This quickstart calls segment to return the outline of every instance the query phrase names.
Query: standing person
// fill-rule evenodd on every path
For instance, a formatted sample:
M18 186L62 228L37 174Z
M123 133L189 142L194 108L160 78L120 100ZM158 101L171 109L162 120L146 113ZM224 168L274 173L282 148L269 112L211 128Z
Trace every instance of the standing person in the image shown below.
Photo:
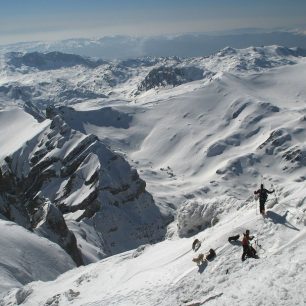
M256 250L250 245L249 241L253 239L255 237L248 234L250 234L249 230L246 230L246 234L245 232L242 242L243 250L242 259L243 262L246 258L246 256L254 258L259 258L256 255Z
M260 213L263 215L265 215L265 203L268 197L268 194L270 194L274 192L274 190L270 191L266 189L265 189L263 184L261 184L261 188L255 191L254 190L254 194L259 196L260 209Z

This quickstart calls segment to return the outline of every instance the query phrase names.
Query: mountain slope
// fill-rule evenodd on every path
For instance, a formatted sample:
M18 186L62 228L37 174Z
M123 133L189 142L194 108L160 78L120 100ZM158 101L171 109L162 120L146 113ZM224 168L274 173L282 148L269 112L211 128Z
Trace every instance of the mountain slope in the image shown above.
M182 85L175 89L166 89L142 98L135 104L118 103L112 105L111 111L121 118L128 118L129 122L124 129L114 125L97 124L91 114L102 114L107 112L107 108L95 106L90 112L87 104L79 104L73 111L68 109L62 112L66 122L75 128L87 133L92 133L115 149L125 153L147 183L148 188L159 202L169 202L179 206L184 199L199 196L212 197L224 192L224 188L230 195L243 199L247 197L250 188L255 188L263 177L270 178L276 182L284 182L284 174L294 180L298 181L303 180L303 167L305 163L303 137L305 130L305 107L304 96L305 62L298 65L282 67L265 72L246 75L226 73L207 84L194 83ZM159 183L163 180L163 186Z
M7 152L12 156L1 163L18 177L37 177L43 184L29 190L33 197L38 197L38 211L32 215L37 233L47 235L45 217L49 210L54 217L60 211L69 230L74 233L84 261L88 263L119 252L124 253L109 257L90 266L72 270L50 283L34 283L12 291L2 298L2 304L16 303L17 297L22 296L24 305L56 304L91 305L191 305L204 304L219 305L238 304L289 305L306 303L303 292L305 261L304 257L305 221L305 147L304 142L306 130L305 109L305 59L299 50L273 46L240 50L227 48L208 58L186 59L157 59L147 65L137 61L129 64L131 76L114 88L113 98L87 99L71 106L72 101L65 101L69 106L47 107L47 116L51 119L33 125L32 136ZM206 77L190 82L169 85L169 81L177 78L171 73L160 74L167 79L136 93L137 88L150 72L159 73L157 67L170 64L174 67L194 66L211 73ZM227 236L244 233L247 228L257 235L259 259L241 262L241 247L227 242ZM267 188L276 190L267 201L268 216L265 220L258 214L252 193L263 182ZM196 235L203 243L197 254L215 248L218 257L198 268L192 260L191 244ZM175 219L166 229L164 216L174 215ZM20 209L20 202L16 201L16 206L25 225L28 221ZM150 196L144 192L144 180L147 189L154 197L155 207ZM154 245L164 234L168 239ZM139 177L123 157L139 172ZM8 202L3 209L7 213ZM46 173L49 179L42 179ZM242 288L241 295L236 288ZM124 252L137 247L134 251ZM95 191L95 198L90 196Z
M3 133L0 138L2 150L0 169L0 213L6 218L57 244L67 252L77 265L88 264L116 253L132 249L144 243L152 243L161 239L165 234L165 223L170 221L163 216L155 205L152 197L145 189L145 183L123 158L109 149L94 136L82 134L68 127L58 114L54 113L52 117L39 123L30 115L20 108L14 107L0 111L0 123ZM33 280L41 279L41 277L29 276L13 282L5 273L3 283L10 282L4 288L8 289ZM59 275L54 272L44 273L44 265L38 265L36 275L46 274L45 281ZM16 266L15 273L24 273L21 267ZM31 263L35 262L35 257L28 255ZM73 266L69 265L62 273ZM12 245L18 242L13 239ZM52 253L51 258L56 256Z
M120 60L108 61L96 60L59 52L43 53L11 53L0 56L0 93L19 104L23 102L32 103L40 109L44 109L50 105L71 105L88 100L96 101L99 105L109 103L114 100L136 101L165 87L170 88L202 79L204 83L224 72L231 72L248 73L252 71L261 71L276 67L295 64L306 55L304 50L296 48L288 48L276 46L250 48L239 50L228 47L208 57L184 58L173 57L159 58L145 58L134 60Z
M35 280L41 280L43 281L52 280L64 272L75 267L75 264L67 253L57 245L47 240L36 235L12 222L8 221L0 214L0 227L1 233L0 238L1 248L0 253L1 257L0 272L0 292L2 293L14 287L19 287Z
M238 212L230 213L215 226L197 235L202 242L201 248L195 253L190 249L194 238L174 240L168 240L152 246L145 246L134 251L117 255L85 268L72 270L59 277L56 281L45 283L32 283L23 288L23 292L30 292L22 305L40 305L44 303L64 305L69 303L73 305L180 305L227 305L231 304L249 305L250 301L255 304L268 305L289 305L296 304L301 305L305 303L304 287L305 279L305 245L301 242L306 238L305 225L296 218L298 211L295 207L296 202L293 198L285 200L282 193L278 199L280 200L268 214L268 218L263 219L260 215L256 215L252 201L241 203L242 207ZM227 236L243 232L247 226L255 234L260 246L256 246L260 259L248 259L243 263L240 258L243 251L240 245L227 243ZM201 266L197 266L191 259L201 252L207 253L210 248L215 249L217 255L215 259ZM10 302L14 303L17 290L10 292L2 301L5 306ZM305 192L301 188L294 196L305 198ZM285 212L288 207L291 213Z

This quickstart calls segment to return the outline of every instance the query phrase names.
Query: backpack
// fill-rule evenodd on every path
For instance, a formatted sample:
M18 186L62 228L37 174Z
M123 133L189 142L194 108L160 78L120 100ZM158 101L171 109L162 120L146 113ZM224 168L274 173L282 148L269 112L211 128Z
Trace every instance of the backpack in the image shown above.
M207 260L209 260L213 259L216 255L215 251L212 249L211 250L210 248L209 253L206 257Z
M237 241L239 239L240 235L238 234L239 235L232 236L228 238L229 243L230 242L233 241Z

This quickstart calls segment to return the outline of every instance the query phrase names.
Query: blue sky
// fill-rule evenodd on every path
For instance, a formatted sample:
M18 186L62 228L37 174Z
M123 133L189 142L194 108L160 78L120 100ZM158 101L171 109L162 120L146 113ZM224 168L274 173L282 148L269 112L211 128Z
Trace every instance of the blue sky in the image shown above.
M0 0L0 44L37 40L54 40L77 37L95 37L120 34L137 36L143 35L176 34L180 33L221 31L242 28L297 28L306 29L306 0L4 0Z

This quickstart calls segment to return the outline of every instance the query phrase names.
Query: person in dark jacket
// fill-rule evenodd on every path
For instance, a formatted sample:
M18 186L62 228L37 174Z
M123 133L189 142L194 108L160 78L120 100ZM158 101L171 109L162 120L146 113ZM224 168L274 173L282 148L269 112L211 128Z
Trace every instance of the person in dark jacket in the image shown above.
M192 248L195 252L196 251L201 247L201 242L197 239L195 239L192 244Z
M259 199L260 207L260 212L263 216L265 213L265 203L268 197L268 194L270 194L274 192L274 190L270 191L266 189L265 189L263 184L261 184L261 188L255 191L254 192L255 195L258 195Z
M243 262L246 258L246 256L254 258L259 258L256 255L256 250L251 246L249 241L253 239L255 237L248 234L250 234L249 230L246 230L246 233L242 235L244 235L242 242L243 249L242 260Z
M206 256L206 260L210 261L211 260L215 257L216 257L216 253L215 253L214 249L210 249L208 254Z

